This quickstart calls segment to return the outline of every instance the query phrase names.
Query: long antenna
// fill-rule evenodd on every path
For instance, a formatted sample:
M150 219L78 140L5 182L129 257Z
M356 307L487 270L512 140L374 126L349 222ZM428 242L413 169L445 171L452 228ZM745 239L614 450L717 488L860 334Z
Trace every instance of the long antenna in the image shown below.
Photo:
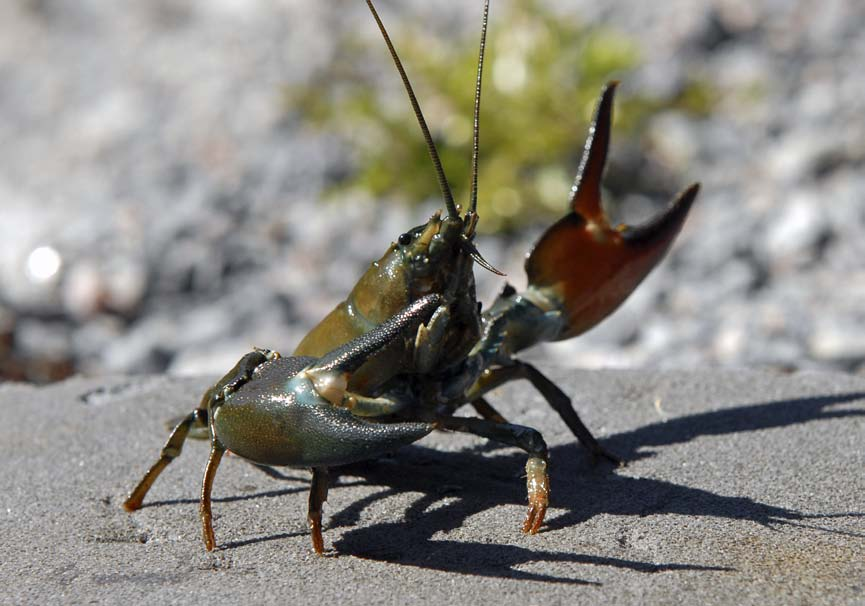
M416 97L400 60L388 34L371 0L365 0L378 26L402 80L423 135L436 172L438 182L447 210L448 216L459 217L450 187L444 172L439 156Z
M469 213L476 214L478 191L478 166L479 144L479 121L483 67L486 40L486 36L489 8L489 0L485 0L484 7L477 73L474 109L473 138L471 176L471 184Z

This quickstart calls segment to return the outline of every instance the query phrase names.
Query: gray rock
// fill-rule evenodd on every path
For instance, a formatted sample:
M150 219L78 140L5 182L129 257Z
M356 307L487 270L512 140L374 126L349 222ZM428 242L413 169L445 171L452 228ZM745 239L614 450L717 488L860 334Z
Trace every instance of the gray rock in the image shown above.
M339 57L336 41L350 31L380 45L363 3L195 3L167 0L127 7L103 0L65 4L49 1L0 3L0 74L0 209L0 303L16 319L7 330L12 346L46 350L61 342L79 368L90 372L219 371L230 354L207 356L196 352L229 351L248 342L287 350L345 294L361 272L398 234L428 217L431 204L413 209L351 193L338 204L321 203L325 189L352 169L352 151L342 138L315 134L283 101L284 86L314 82L322 68ZM861 317L849 307L865 297L862 273L865 183L865 86L861 77L865 4L858 0L838 0L816 10L806 1L680 0L642 4L631 1L544 0L562 19L622 31L640 47L643 64L631 73L610 75L623 79L622 94L675 95L695 81L715 100L710 116L664 113L651 120L641 143L614 138L611 159L655 169L639 179L672 189L696 179L704 183L700 197L666 264L615 316L580 340L530 353L536 359L554 356L568 365L774 365L847 369L865 365L855 328ZM422 21L434 37L477 36L479 5L455 1L433 4L416 0L382 13L395 33L405 21ZM480 243L482 251L518 285L523 281L522 256L534 239L524 235ZM659 193L634 186L629 173L619 194L641 219ZM42 245L58 252L58 271L39 280L27 272L30 255ZM383 51L381 65L369 69L374 86L394 84L394 106L406 103ZM479 273L479 288L487 302L501 281ZM792 320L764 326L766 312ZM575 155L582 145L582 133L573 134ZM484 121L496 120L494 108L485 108ZM841 328L826 328L819 319L830 318ZM494 5L492 28L502 12Z
M574 400L583 418L607 448L630 461L626 468L592 465L561 422L523 381L498 389L490 397L510 420L537 426L551 446L551 507L541 534L526 537L518 531L525 510L524 455L512 448L491 447L474 437L437 433L386 458L338 470L325 509L325 540L330 557L313 556L306 524L308 472L288 469L277 479L233 456L225 458L216 476L213 503L218 550L207 554L201 542L197 496L208 445L193 441L155 483L144 508L130 515L119 507L126 494L156 457L166 435L164 421L193 407L209 380L156 377L78 378L43 388L8 384L0 386L0 442L6 447L0 465L0 548L0 604L135 603L142 600L181 604L312 604L497 603L506 606L543 600L550 603L665 604L682 601L711 604L861 604L865 577L865 520L862 509L865 420L865 378L831 373L579 371L545 368Z

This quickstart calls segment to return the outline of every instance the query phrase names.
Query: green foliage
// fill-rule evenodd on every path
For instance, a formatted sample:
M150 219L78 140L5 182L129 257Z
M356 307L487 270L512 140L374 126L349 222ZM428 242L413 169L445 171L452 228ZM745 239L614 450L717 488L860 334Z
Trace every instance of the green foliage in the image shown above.
M640 51L630 39L611 29L586 27L544 9L538 0L513 1L491 25L488 37L481 112L479 198L480 228L486 231L509 229L542 212L559 216L564 209L593 109L603 84L640 64ZM286 105L322 128L351 135L353 148L357 150L357 173L343 186L362 187L374 195L420 201L439 194L424 142L403 92L377 84L362 76L375 61L388 60L381 41L369 49L369 41L343 40L336 59L313 85L287 90ZM469 190L473 108L478 36L455 43L415 26L391 26L395 44L417 93L457 201L466 204ZM712 94L706 85L695 85L673 99L652 99L640 96L620 97L616 107L616 137L630 136L654 113L672 107L700 113L710 110ZM391 66L385 72L392 83L399 84Z

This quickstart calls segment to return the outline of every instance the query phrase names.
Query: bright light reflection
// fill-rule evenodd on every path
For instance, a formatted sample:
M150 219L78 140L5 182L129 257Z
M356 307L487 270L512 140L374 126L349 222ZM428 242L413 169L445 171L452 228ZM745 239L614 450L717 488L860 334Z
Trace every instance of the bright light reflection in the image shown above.
M28 256L26 264L26 271L29 278L35 282L45 282L53 278L58 272L62 263L61 257L57 250L49 246L41 246L34 249Z

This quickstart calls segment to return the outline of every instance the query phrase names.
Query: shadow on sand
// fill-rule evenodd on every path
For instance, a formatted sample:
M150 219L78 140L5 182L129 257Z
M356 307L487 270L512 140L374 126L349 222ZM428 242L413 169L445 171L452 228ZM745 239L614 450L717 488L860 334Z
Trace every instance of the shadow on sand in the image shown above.
M495 446L448 453L417 446L401 450L398 456L333 470L335 488L341 485L339 474L362 478L361 483L383 488L332 515L328 527L352 527L333 545L339 554L461 574L573 584L596 584L590 581L519 570L528 563L563 562L613 567L646 573L681 570L702 571L726 571L731 569L700 564L644 562L568 552L554 552L507 545L445 540L433 537L460 528L469 517L504 504L525 505L525 487L519 479L526 455L509 449L501 451ZM749 498L725 496L669 482L621 475L606 463L590 466L586 454L574 443L550 449L555 464L551 471L555 507L567 510L548 521L542 532L551 532L576 525L597 515L642 516L661 514L678 514L750 521L766 526L785 524L804 526L803 520L825 517L865 515L859 511L845 514L806 514L761 503ZM851 393L747 405L680 417L608 437L603 442L605 447L629 461L654 456L654 449L687 442L699 437L764 430L828 419L865 416L865 407L837 409L839 405L865 399L865 393ZM379 500L408 491L422 495L407 509L401 520L369 526L356 526L364 509ZM251 539L234 545L239 546L286 536ZM519 520L502 520L516 531Z

